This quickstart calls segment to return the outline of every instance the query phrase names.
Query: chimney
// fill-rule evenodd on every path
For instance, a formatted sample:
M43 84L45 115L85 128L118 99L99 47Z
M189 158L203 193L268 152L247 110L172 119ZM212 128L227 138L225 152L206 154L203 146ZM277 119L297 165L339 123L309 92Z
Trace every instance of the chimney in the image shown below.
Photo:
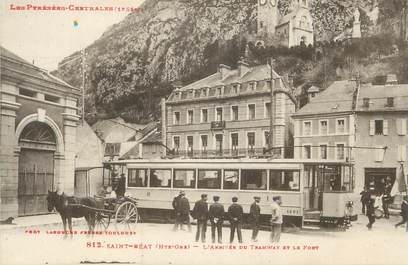
M219 64L218 71L221 75L221 79L222 79L226 78L228 74L231 70L231 67L228 66L223 64Z
M388 74L386 78L385 86L386 84L386 86L397 85L398 83L397 77L396 74Z
M242 77L250 70L249 65L249 64L245 62L243 58L242 57L240 61L238 61L238 66L239 76Z

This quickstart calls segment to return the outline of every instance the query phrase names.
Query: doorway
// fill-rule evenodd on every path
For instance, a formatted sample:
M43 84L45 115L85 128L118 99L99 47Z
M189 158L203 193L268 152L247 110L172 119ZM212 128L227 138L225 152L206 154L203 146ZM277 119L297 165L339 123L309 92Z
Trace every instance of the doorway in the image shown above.
M18 212L19 216L31 215L47 213L47 203L46 198L49 190L54 190L54 153L56 149L56 139L52 130L47 124L39 122L32 122L25 127L20 135L19 144L21 150L19 158L18 171Z

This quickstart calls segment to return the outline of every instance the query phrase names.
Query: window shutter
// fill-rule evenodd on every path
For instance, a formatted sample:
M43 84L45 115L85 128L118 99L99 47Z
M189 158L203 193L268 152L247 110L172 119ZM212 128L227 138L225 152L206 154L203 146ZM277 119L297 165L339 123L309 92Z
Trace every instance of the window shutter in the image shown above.
M399 119L400 128L401 128L399 133L397 134L402 135L406 135L407 133L407 119Z
M384 135L388 135L388 120L384 120L383 123L383 133Z
M375 122L374 120L370 120L369 123L369 135L372 136L374 135L375 131Z
M398 135L402 135L402 119L397 119L396 122L397 133Z
M401 162L406 161L407 149L406 145L398 145L398 161Z
M378 162L382 162L384 157L384 151L383 146L377 146L375 147L379 149L375 149L375 153L376 153L375 157L375 161Z

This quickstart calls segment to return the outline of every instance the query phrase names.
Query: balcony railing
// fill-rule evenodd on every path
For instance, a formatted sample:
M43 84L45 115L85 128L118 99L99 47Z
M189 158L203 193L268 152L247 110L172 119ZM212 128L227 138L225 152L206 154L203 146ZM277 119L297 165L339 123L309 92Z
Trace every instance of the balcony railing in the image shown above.
M211 129L214 130L222 130L226 128L226 122L224 121L215 121L211 122Z
M251 157L269 157L272 155L266 152L264 148L237 148L235 149L219 149L213 150L215 149L209 150L174 150L174 153L170 152L166 155L173 157L178 157L201 158L228 158Z

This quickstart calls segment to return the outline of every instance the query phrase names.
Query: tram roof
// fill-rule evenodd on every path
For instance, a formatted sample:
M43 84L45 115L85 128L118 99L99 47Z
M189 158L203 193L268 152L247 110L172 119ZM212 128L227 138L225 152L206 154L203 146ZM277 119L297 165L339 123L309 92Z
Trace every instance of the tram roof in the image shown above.
M228 159L179 159L131 159L105 162L105 164L163 164L201 164L259 164L302 164L309 165L313 164L330 165L336 164L339 165L347 165L354 164L343 160L331 160L309 159L268 159L250 158Z

